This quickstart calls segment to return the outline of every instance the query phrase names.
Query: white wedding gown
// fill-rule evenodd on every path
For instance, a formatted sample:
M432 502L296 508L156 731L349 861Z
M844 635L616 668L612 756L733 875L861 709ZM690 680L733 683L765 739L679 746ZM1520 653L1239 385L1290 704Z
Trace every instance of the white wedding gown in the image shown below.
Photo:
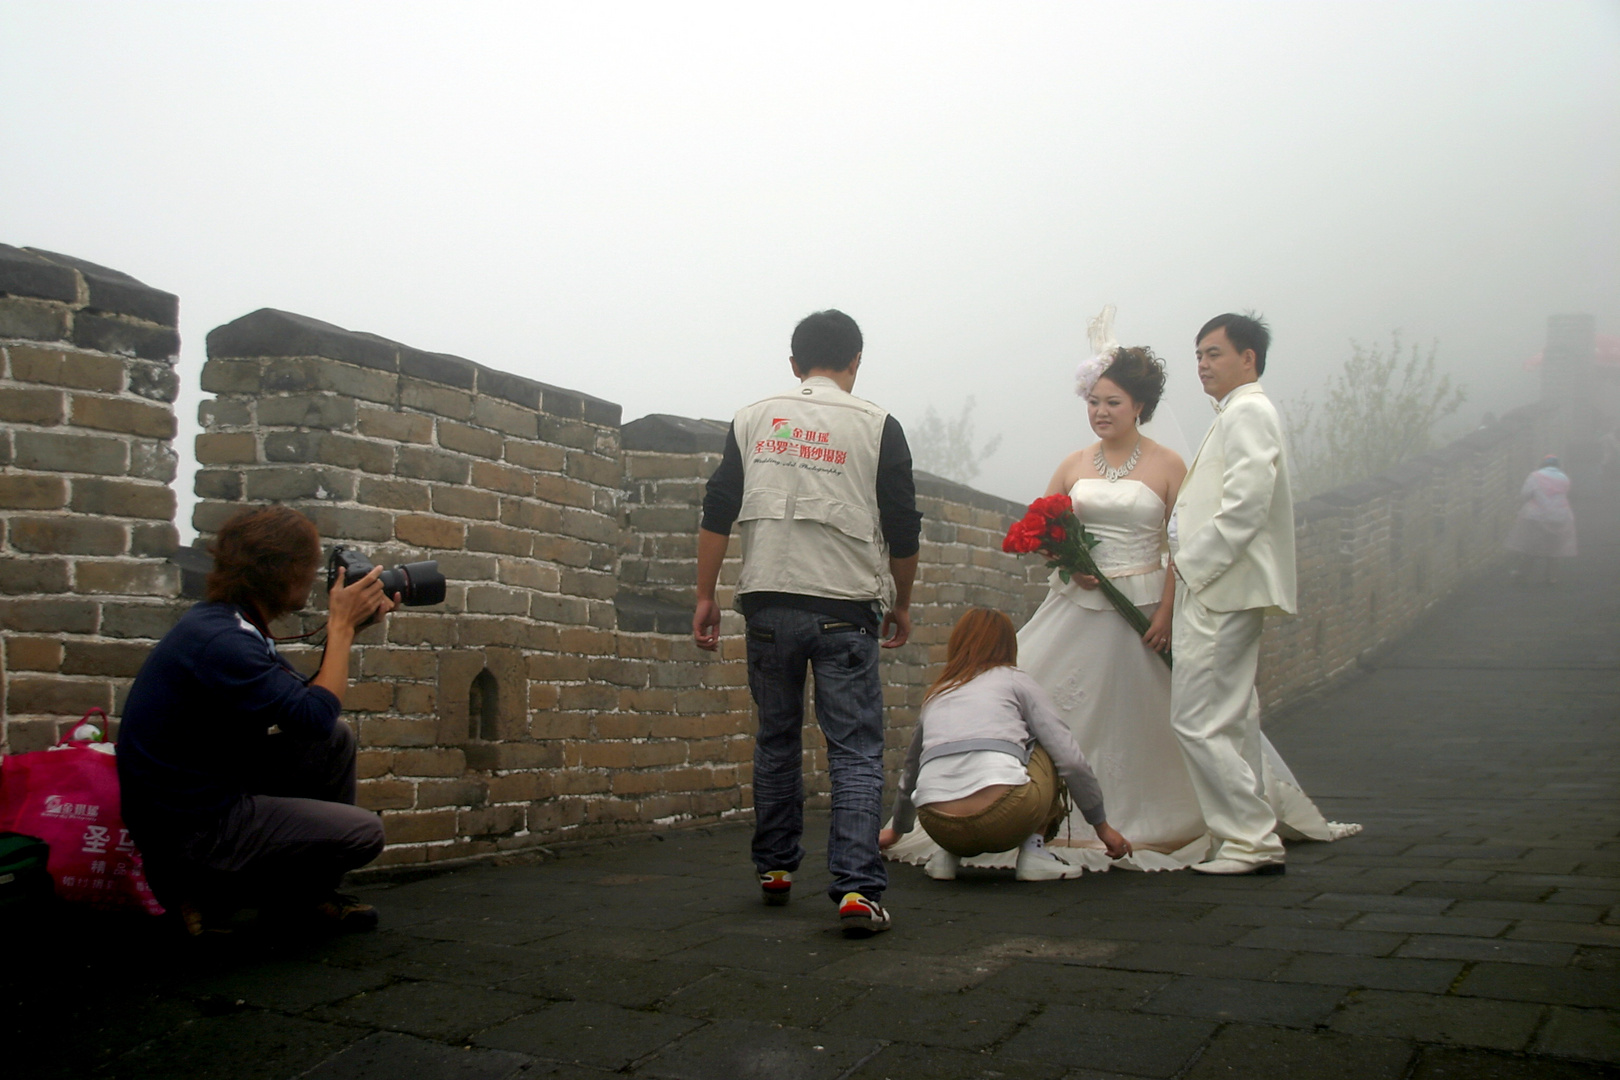
M1110 860L1090 826L1074 811L1051 845L1071 848L1064 856L1098 872L1116 865L1141 870L1179 870L1206 857L1209 838L1170 719L1170 671L1100 592L1063 584L1054 572L1047 597L1018 635L1019 666L1040 683L1070 726L1103 791L1109 823L1131 842L1135 852L1122 860ZM1162 597L1166 571L1162 567L1166 507L1152 490L1136 480L1080 479L1070 491L1078 517L1099 541L1092 557L1126 597L1151 615ZM1359 825L1328 822L1310 800L1264 734L1266 796L1278 815L1280 835L1288 839L1334 840L1360 831ZM919 825L884 853L890 858L920 865L939 849ZM963 859L964 867L1014 867L1017 850Z

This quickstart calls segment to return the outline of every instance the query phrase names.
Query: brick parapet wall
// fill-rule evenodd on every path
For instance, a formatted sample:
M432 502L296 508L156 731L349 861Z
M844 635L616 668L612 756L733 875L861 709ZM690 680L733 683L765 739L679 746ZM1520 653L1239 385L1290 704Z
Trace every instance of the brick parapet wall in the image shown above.
M1517 512L1519 487L1542 453L1550 413L1534 404L1384 475L1303 501L1296 508L1299 616L1267 619L1262 641L1259 688L1265 710L1287 705L1349 671L1412 628L1426 612L1465 581L1502 562L1501 541Z
M285 501L316 519L326 540L356 545L379 563L437 557L450 582L445 605L401 611L359 637L347 707L360 735L361 800L382 813L390 844L383 862L406 863L484 856L547 843L746 814L751 802L752 717L739 616L729 610L736 544L722 573L723 641L719 656L699 652L688 637L702 489L722 450L725 423L655 415L621 427L615 404L292 314L264 310L217 329L209 338L194 522L205 537L241 505ZM172 551L174 298L103 267L0 247L0 398L7 426L0 442L0 628L6 750L41 747L90 703L114 709L144 655L184 608ZM1388 476L1299 504L1300 617L1267 621L1260 688L1268 708L1297 701L1399 635L1460 581L1496 563L1521 481L1543 444L1544 413L1528 408ZM999 607L1021 624L1045 595L1044 568L999 551L1001 535L1022 506L919 473L918 500L925 517L910 644L884 654L888 768L892 776L955 619L970 605ZM811 805L826 805L826 749L813 725L804 739ZM311 671L319 649L289 648L295 663ZM294 633L318 625L319 612L278 627Z
M54 743L67 723L94 706L114 713L146 652L174 618L179 571L166 561L177 545L174 517L176 357L178 352L177 299L116 271L53 253L0 245L0 667L0 752L26 752Z

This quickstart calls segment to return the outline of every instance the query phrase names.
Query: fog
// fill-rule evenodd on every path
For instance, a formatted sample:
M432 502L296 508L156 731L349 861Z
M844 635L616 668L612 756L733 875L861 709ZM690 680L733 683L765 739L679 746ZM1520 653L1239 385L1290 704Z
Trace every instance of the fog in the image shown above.
M280 307L620 401L627 420L655 411L720 418L785 384L790 328L805 312L836 305L860 321L868 344L857 391L913 423L930 407L953 414L974 394L979 435L1004 435L975 485L1013 499L1039 494L1059 457L1091 438L1071 385L1090 316L1112 301L1122 342L1151 345L1170 362L1174 409L1194 442L1210 416L1192 372L1192 335L1210 314L1254 308L1275 328L1267 388L1283 402L1319 383L1349 355L1349 340L1438 340L1441 365L1470 390L1459 426L1536 396L1525 362L1540 350L1547 314L1590 311L1604 334L1620 328L1620 4L1457 4L476 4L12 3L0 8L0 239L103 262L182 297L182 454L188 456L206 331L261 306Z

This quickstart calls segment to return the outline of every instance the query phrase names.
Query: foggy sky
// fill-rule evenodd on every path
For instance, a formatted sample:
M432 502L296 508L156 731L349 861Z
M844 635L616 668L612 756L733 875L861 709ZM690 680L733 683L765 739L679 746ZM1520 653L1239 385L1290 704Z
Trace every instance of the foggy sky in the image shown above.
M1170 362L1174 408L1194 441L1210 416L1192 372L1192 334L1211 314L1257 308L1275 328L1267 388L1282 401L1318 383L1348 355L1348 339L1439 339L1441 364L1471 389L1468 419L1534 398L1537 384L1521 365L1541 348L1547 314L1586 310L1604 333L1620 332L1620 12L1615 3L1457 4L651 4L38 3L0 2L0 242L48 248L112 266L182 298L181 454L189 457L206 331L263 305L284 308L622 402L627 420L655 411L720 418L785 384L791 325L808 311L836 305L860 321L868 345L857 391L914 424L930 404L948 414L976 394L980 436L1005 435L976 485L1020 501L1040 493L1060 456L1093 439L1071 385L1090 316L1113 301L1122 342L1151 345Z

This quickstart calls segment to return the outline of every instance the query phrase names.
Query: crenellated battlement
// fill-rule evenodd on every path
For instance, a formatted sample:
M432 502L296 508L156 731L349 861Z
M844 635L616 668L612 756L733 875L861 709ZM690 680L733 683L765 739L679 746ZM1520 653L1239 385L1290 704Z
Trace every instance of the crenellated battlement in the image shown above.
M193 523L204 541L242 505L281 501L310 515L328 543L354 544L380 564L435 557L449 582L444 604L404 610L359 635L347 712L360 736L361 802L383 813L392 864L484 856L556 841L725 818L749 809L753 722L737 615L727 612L719 659L694 647L689 632L701 493L722 449L726 422L654 414L624 425L615 403L288 312L263 308L212 331L202 372ZM89 706L116 711L145 654L184 609L174 530L176 298L114 271L49 253L0 246L0 684L0 748L12 753L44 747ZM1268 707L1296 700L1404 630L1458 583L1494 564L1519 483L1542 445L1542 412L1530 407L1388 477L1300 504L1298 517L1301 617L1267 622L1261 690ZM957 615L972 604L1000 607L1022 623L1046 592L1041 567L1000 552L1001 536L1023 506L919 473L919 504L925 516L911 644L885 657L889 767L895 768ZM825 748L814 729L806 731L807 786L815 802L826 799ZM288 634L315 628L324 616L315 609L276 628ZM728 608L737 565L728 559L719 600ZM286 650L306 670L318 661L318 648Z

